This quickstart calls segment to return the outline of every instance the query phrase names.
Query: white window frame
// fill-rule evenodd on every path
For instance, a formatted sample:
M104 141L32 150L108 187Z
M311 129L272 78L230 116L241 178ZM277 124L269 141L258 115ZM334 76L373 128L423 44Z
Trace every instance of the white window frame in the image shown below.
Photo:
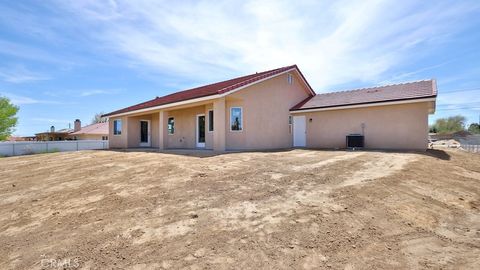
M214 114L213 110L208 110L208 121L207 132L210 133L214 132L215 127L214 126L213 124L212 127L214 129L210 130L210 112L212 112L212 120L214 117L213 112Z
M123 132L123 124L121 119L115 119L113 122L113 135L116 136L121 136ZM121 125L120 132L120 134L116 134L115 131L115 122L118 122L119 121Z
M293 131L293 116L291 115L290 114L288 119L289 129L289 133L292 133Z
M167 134L170 135L175 135L175 117L167 117ZM174 125L173 127L173 131L174 132L170 133L169 126L169 119L172 118L173 120Z
M199 117L203 116L205 119L205 126L206 124L206 118L205 114L197 114L195 123L196 121L195 134L196 132L195 138L196 136L195 142L196 148L205 148L206 144L206 132L205 135L205 141L203 143L199 142L199 120L198 122Z
M236 107L230 107L229 114L229 128L230 132L243 132L244 128L243 121L243 108L238 106L234 106ZM231 124L232 116L232 110L234 109L240 109L241 115L241 119L240 123L241 129L239 130L232 130L232 122Z
M287 80L288 84L291 84L289 85L293 84L293 75L290 73L288 73L287 76Z

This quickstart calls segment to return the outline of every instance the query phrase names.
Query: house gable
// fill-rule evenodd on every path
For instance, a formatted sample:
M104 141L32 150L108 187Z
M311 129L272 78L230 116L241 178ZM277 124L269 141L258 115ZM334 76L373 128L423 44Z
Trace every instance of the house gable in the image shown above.
M225 97L226 101L226 143L227 149L236 150L259 149L277 149L290 147L292 138L291 133L291 127L289 122L290 108L311 94L306 88L299 75L292 72L279 75L257 84L244 88ZM242 108L243 117L243 131L230 131L230 116L232 108ZM289 75L292 75L290 84Z
M286 73L295 73L298 77L309 94L313 96L315 93L301 72L296 65L294 65L285 67L232 79L183 91L160 97L122 109L103 115L103 117L121 116L133 113L144 112L166 108L214 99L226 96L253 85Z

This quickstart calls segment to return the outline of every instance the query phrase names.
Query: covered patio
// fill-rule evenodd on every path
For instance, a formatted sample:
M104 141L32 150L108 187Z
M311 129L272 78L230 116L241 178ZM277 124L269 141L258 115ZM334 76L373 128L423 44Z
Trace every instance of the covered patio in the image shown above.
M110 144L111 148L154 148L159 150L176 149L205 149L219 151L225 151L226 107L226 102L225 98L211 100L187 104L154 111L142 112L116 117L112 119L113 125L110 125L110 134L113 134L110 139Z

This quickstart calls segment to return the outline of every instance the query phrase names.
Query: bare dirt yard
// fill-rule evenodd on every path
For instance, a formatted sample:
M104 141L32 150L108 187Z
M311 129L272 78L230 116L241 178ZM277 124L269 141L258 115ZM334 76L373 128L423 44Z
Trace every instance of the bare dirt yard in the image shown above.
M215 156L195 156L141 152L87 151L0 158L0 269L179 269L232 269L236 268L299 269L402 269L409 268L480 269L480 156L455 150L432 150L424 153L356 152L334 151L293 150L280 152L234 153Z

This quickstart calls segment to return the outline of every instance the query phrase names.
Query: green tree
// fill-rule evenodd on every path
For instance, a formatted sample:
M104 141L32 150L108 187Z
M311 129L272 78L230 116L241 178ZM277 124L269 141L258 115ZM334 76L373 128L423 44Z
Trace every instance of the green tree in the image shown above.
M102 123L107 121L107 118L101 116L105 113L101 112L100 113L96 113L94 117L91 122L93 124L98 123Z
M468 129L469 132L475 134L480 134L480 123L474 123L470 124L470 125Z
M17 112L19 111L19 107L12 104L8 98L4 97L0 97L0 141L5 140L12 134L16 125L17 125L18 119L16 116Z
M460 115L455 115L457 116L453 116L446 118L441 118L436 120L435 124L430 127L431 132L432 131L436 131L436 133L444 134L453 133L465 130L465 123L466 119L465 117Z

